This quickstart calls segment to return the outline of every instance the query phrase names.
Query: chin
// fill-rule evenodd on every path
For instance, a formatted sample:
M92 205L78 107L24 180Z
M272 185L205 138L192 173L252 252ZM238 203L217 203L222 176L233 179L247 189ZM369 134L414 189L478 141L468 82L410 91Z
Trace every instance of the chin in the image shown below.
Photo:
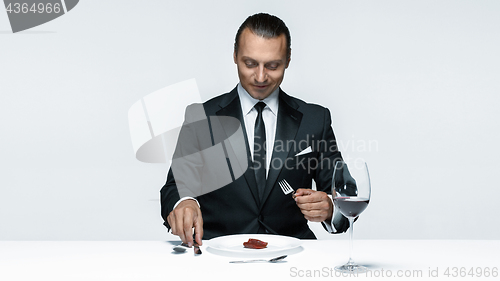
M268 97L271 93L257 93L253 92L255 93L248 93L255 99L257 99L262 100Z
M262 100L263 100L269 96L263 95L261 96L255 97L255 99Z

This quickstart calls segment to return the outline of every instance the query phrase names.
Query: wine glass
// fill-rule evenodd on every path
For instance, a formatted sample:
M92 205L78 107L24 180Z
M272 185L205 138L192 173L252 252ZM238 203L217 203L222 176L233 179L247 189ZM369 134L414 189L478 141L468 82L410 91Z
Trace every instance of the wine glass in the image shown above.
M362 273L367 271L366 267L356 264L352 259L353 237L353 224L355 220L366 208L370 200L371 190L371 186L367 164L363 161L356 161L349 166L343 161L336 162L332 180L332 193L334 196L334 202L335 206L344 216L348 218L350 226L349 229L349 244L350 250L349 261L343 265L335 267L335 270L344 273Z

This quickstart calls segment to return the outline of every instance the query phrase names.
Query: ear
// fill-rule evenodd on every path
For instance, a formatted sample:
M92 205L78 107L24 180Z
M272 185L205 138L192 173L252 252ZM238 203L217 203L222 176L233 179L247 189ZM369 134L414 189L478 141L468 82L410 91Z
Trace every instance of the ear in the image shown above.
M237 52L233 51L233 59L235 64L237 64L237 60L236 53Z
M288 68L289 65L291 61L291 50L290 48L289 55L286 62L285 69Z

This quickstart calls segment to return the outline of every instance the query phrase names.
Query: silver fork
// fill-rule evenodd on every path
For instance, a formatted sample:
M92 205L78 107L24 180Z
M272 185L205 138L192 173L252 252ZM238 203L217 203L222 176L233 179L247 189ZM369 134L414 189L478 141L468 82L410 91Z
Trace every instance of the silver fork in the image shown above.
M291 187L285 179L284 179L280 181L279 184L284 194L286 195L291 193L294 192L293 188Z
M285 257L286 259L287 255L282 255L284 256L278 256L280 257L273 258L269 260L261 259L256 260L252 260L234 261L230 261L230 263L244 263L261 262L265 262L276 263L282 261Z

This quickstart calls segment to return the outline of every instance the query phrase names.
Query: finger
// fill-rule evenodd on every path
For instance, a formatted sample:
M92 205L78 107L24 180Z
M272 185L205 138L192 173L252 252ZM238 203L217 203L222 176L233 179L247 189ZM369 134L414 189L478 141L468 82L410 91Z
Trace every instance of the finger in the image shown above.
M177 235L177 229L175 220L175 216L174 212L171 212L167 218L167 221L170 226L172 234Z
M195 241L198 245L202 245L203 229L203 222L202 217L200 212L197 217L194 224L195 240Z
M188 211L182 208L178 208L180 209L176 209L173 211L175 218L174 224L175 226L175 232L174 234L179 236L179 237L183 243L188 243L189 241L189 237L191 237L191 242L192 240L192 234L190 235L186 235L185 226L189 225L190 221L192 222L191 218L188 215Z
M321 210L325 211L330 209L330 203L327 201L319 201L317 202L312 202L298 203L297 201L297 206L302 210Z
M184 237L183 242L187 243L190 248L193 244L193 234L194 216L190 210L186 209L184 213L182 224L182 234Z
M328 196L325 192L317 191L312 191L306 196L302 196L298 198L297 198L296 202L301 203L319 203L321 202L330 200Z
M292 197L296 202L304 202L304 199L302 199L310 196L308 195L311 195L313 191L309 189L305 189L301 188L297 190Z
M321 204L315 203L303 203L301 204L297 204L297 205L301 211L302 212L309 211L313 211L317 210L319 211L324 210L323 206Z
M311 203L301 203L297 202L297 205L301 211L304 211L311 210L312 206L313 207Z
M314 210L312 211L307 211L303 212L304 216L304 218L310 221L314 222L318 222L325 221L327 217L327 215L324 211Z
M175 215L175 219L173 223L173 229L176 231L172 233L176 235L181 239L182 243L186 243L185 234L184 236L183 227L183 217L182 215L178 213L179 214Z
M303 196L311 194L313 190L310 189L300 188L296 190L295 193L296 196Z
M304 216L311 217L309 218L321 217L325 215L325 212L322 210L305 210L302 212Z
M323 200L322 196L318 196L316 193L305 196L299 196L295 198L295 200L298 204L311 203L318 203L323 201L324 199Z
M305 219L312 222L321 222L325 221L324 217L316 217L308 216L304 216Z

